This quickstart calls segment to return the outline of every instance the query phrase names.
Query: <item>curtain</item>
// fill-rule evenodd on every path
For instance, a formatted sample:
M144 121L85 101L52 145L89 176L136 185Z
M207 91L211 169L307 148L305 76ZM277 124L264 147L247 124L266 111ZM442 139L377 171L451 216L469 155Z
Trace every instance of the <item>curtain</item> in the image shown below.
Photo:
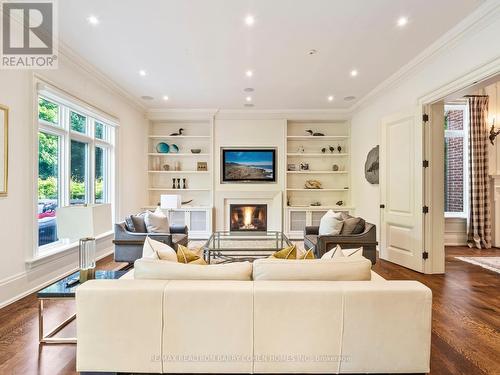
M491 231L488 172L488 135L487 122L488 100L488 96L472 96L468 98L469 110L469 210L468 243L469 247L475 247L479 249L486 248L491 248Z

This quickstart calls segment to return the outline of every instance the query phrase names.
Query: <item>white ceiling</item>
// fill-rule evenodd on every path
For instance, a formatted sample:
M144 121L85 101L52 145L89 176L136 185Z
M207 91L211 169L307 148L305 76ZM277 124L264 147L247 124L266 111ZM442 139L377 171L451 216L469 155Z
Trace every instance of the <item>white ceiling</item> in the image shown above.
M242 109L247 95L242 90L252 86L256 91L251 94L255 109L326 109L350 107L354 102L344 102L345 95L361 98L427 47L481 4L482 0L210 0L65 0L59 2L59 32L61 40L135 97L151 95L156 100L143 102L148 108L209 108ZM409 17L407 27L398 28L395 23L400 16ZM256 21L253 27L245 26L244 19L247 14L253 14ZM96 15L100 22L96 27L86 22L89 15ZM255 71L251 80L245 76L247 68ZM353 79L348 72L355 68L360 74ZM137 73L141 68L148 72L143 78ZM319 52L313 56L306 53L314 48ZM335 101L327 102L328 95L334 95ZM169 96L168 103L161 99L164 94Z

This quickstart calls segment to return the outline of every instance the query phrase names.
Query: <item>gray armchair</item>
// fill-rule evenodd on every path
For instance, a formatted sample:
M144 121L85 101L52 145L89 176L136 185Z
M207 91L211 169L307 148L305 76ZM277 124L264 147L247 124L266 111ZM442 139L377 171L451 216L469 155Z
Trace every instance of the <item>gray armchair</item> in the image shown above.
M114 228L115 236L113 243L115 244L114 258L116 262L123 262L132 263L136 260L142 257L142 253L144 241L148 237L166 244L177 250L177 245L188 246L188 230L187 226L180 226L174 225L170 226L170 233L141 233L133 232L128 230L125 222L115 224Z
M325 253L339 244L344 249L349 249L363 247L363 256L371 260L372 264L375 264L376 260L376 247L378 243L376 240L376 227L374 224L366 223L364 231L360 234L340 235L331 236L325 235L319 235L319 226L309 226L305 228L304 239L304 245L306 249L314 248L315 257L320 258Z

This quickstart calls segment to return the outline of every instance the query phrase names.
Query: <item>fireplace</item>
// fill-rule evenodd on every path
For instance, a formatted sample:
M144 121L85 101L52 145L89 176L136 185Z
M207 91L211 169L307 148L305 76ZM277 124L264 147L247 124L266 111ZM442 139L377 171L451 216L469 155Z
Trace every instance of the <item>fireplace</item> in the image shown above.
M230 231L267 231L267 204L230 204Z

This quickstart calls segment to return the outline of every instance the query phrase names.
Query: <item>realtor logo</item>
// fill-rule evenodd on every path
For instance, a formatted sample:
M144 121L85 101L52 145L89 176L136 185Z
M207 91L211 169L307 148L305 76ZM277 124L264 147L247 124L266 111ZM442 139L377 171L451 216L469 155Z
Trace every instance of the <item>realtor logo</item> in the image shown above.
M1 32L2 30L2 44L0 60L0 67L4 69L53 69L57 68L57 64L56 45L57 41L55 33L55 5L53 1L28 2L17 2L1 3L2 23Z

